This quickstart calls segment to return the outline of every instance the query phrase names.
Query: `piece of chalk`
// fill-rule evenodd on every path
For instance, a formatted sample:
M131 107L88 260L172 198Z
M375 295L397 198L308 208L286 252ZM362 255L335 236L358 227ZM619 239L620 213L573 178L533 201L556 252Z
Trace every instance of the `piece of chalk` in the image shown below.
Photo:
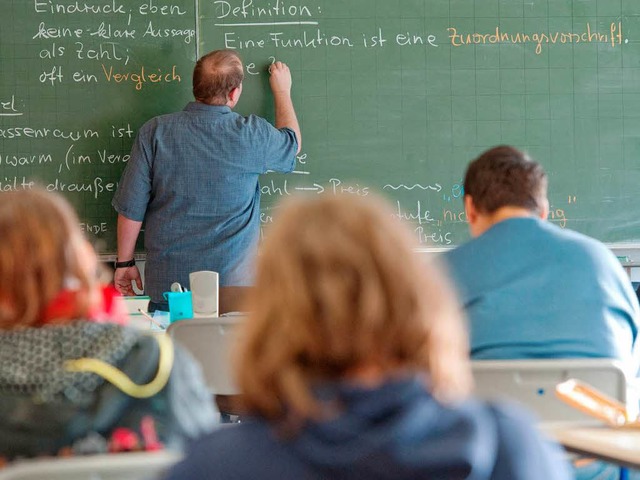
M165 329L165 326L160 323L156 320L150 315L146 312L141 309L138 309L138 310L142 315L148 319L154 324L163 330Z

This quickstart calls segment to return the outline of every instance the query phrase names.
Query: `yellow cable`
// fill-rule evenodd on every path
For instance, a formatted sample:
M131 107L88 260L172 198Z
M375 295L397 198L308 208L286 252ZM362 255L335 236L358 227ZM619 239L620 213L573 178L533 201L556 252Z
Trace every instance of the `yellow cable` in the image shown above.
M145 385L139 385L133 382L125 373L113 366L103 361L92 358L82 358L65 362L65 367L67 371L74 372L88 372L96 374L102 377L128 395L135 398L148 398L153 396L160 392L168 382L174 361L174 347L171 338L166 335L152 335L158 342L160 351L158 365L158 370L155 378Z

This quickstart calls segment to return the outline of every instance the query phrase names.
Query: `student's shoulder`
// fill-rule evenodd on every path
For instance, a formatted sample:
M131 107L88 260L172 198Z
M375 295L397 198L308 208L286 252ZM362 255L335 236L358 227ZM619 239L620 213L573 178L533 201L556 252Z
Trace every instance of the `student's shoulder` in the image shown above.
M486 255L490 254L491 246L483 236L471 239L466 242L454 247L443 254L442 258L445 268L455 271L459 269L466 270L471 264L475 264L477 261L486 257Z
M588 260L598 263L617 263L615 256L605 244L594 238L579 232L568 229L564 229L545 221L547 232L558 249L562 249L568 256L574 256L583 261Z
M255 473L259 471L272 460L277 461L272 448L274 442L270 439L265 425L250 422L237 425L223 425L214 431L202 437L192 444L186 453L184 460L172 468L167 480L181 480L207 478L206 473L215 469L218 478L255 478Z
M290 453L286 452L285 447L276 439L276 435L266 423L250 421L237 425L225 425L194 442L188 450L184 460L172 468L164 480L199 480L203 478L213 478L211 472L215 472L215 478L224 478L230 480L252 480L256 478L268 479L291 478L303 478L303 475L288 476L282 473L291 470L291 465L297 463ZM303 469L299 467L295 470L299 473Z
M527 438L539 438L535 425L537 421L536 417L520 406L512 402L503 400L499 401L488 401L477 399L472 399L465 402L453 410L460 418L476 425L486 432L494 431L498 438L498 443L509 443L514 448L526 445Z
M500 430L505 429L517 432L525 432L533 429L532 425L536 423L536 418L518 405L509 401L488 401L477 399L470 399L453 409L462 418L467 418L471 421L475 422L479 419L490 424L493 424L496 430Z
M495 423L498 431L509 437L520 437L535 430L533 426L537 420L532 414L515 404L504 401L498 402L488 402L484 404L485 410Z
M540 478L544 478L548 480L572 478L569 467L564 458L564 454L557 444L544 436L536 426L536 419L530 414L518 406L507 402L487 403L487 409L492 417L496 428L498 447L498 455L493 478L503 480L516 478L533 480Z
M255 455L260 451L265 450L272 443L272 434L266 424L262 422L249 421L239 424L223 424L211 432L204 436L192 446L189 455L195 458L205 459L211 456L214 451L216 456L224 456L228 458L235 456L241 457L248 455Z

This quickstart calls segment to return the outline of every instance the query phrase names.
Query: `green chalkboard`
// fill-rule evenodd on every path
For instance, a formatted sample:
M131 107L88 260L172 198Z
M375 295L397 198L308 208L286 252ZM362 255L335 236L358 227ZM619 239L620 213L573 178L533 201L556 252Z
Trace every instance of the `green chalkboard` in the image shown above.
M462 176L467 162L485 149L499 143L513 144L529 151L549 171L552 221L614 244L640 242L640 208L635 198L640 182L640 7L635 0L184 0L3 0L0 28L0 191L37 183L66 195L78 210L83 224L103 253L115 252L115 217L110 202L138 127L152 116L181 109L190 98L190 77L195 56L216 48L235 48L242 54L247 75L238 111L274 118L266 69L274 57L286 61L293 70L295 103L303 131L303 147L295 174L265 176L262 180L263 222L270 222L278 199L299 192L345 192L362 195L378 190L392 202L398 215L413 222L415 235L426 248L459 244L468 237L462 206Z
M64 194L79 211L83 228L89 232L100 252L111 253L116 249L116 215L110 203L138 128L152 116L181 109L190 98L191 73L196 55L195 6L193 2L148 0L91 0L80 2L65 0L3 0L0 18L0 190L20 188L33 182Z
M640 241L640 203L635 200L640 184L640 6L636 0L284 0L203 0L199 2L200 52L225 47L238 49L246 66L247 76L238 110L242 113L257 113L272 118L272 107L268 93L266 67L275 57L288 63L294 74L294 99L303 132L303 147L296 173L286 176L270 175L262 181L264 223L272 220L273 206L279 198L301 191L348 192L361 195L376 189L391 200L399 216L412 220L416 236L426 248L458 244L468 237L463 211L461 182L466 163L490 146L505 143L524 148L544 165L550 176L551 221L613 243Z

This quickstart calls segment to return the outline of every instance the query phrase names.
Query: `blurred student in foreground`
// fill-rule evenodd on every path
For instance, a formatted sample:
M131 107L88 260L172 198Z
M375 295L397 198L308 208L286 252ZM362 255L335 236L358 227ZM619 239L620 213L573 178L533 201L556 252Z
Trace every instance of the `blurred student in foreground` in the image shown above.
M452 291L439 271L419 261L412 251L411 237L383 203L369 199L328 196L296 201L284 207L266 238L258 264L258 276L243 341L238 353L238 381L250 419L243 424L213 433L195 444L185 460L174 468L167 478L185 480L208 478L241 479L395 479L422 478L532 480L570 478L561 454L544 440L517 409L504 405L491 405L468 399L471 381L464 326Z
M174 347L168 336L148 336L123 326L128 318L114 290L99 283L97 256L80 231L78 218L63 197L39 190L0 193L0 400L0 456L6 458L127 450L153 450L165 447L175 447L212 429L216 418L210 397L204 386L199 368L179 349Z

